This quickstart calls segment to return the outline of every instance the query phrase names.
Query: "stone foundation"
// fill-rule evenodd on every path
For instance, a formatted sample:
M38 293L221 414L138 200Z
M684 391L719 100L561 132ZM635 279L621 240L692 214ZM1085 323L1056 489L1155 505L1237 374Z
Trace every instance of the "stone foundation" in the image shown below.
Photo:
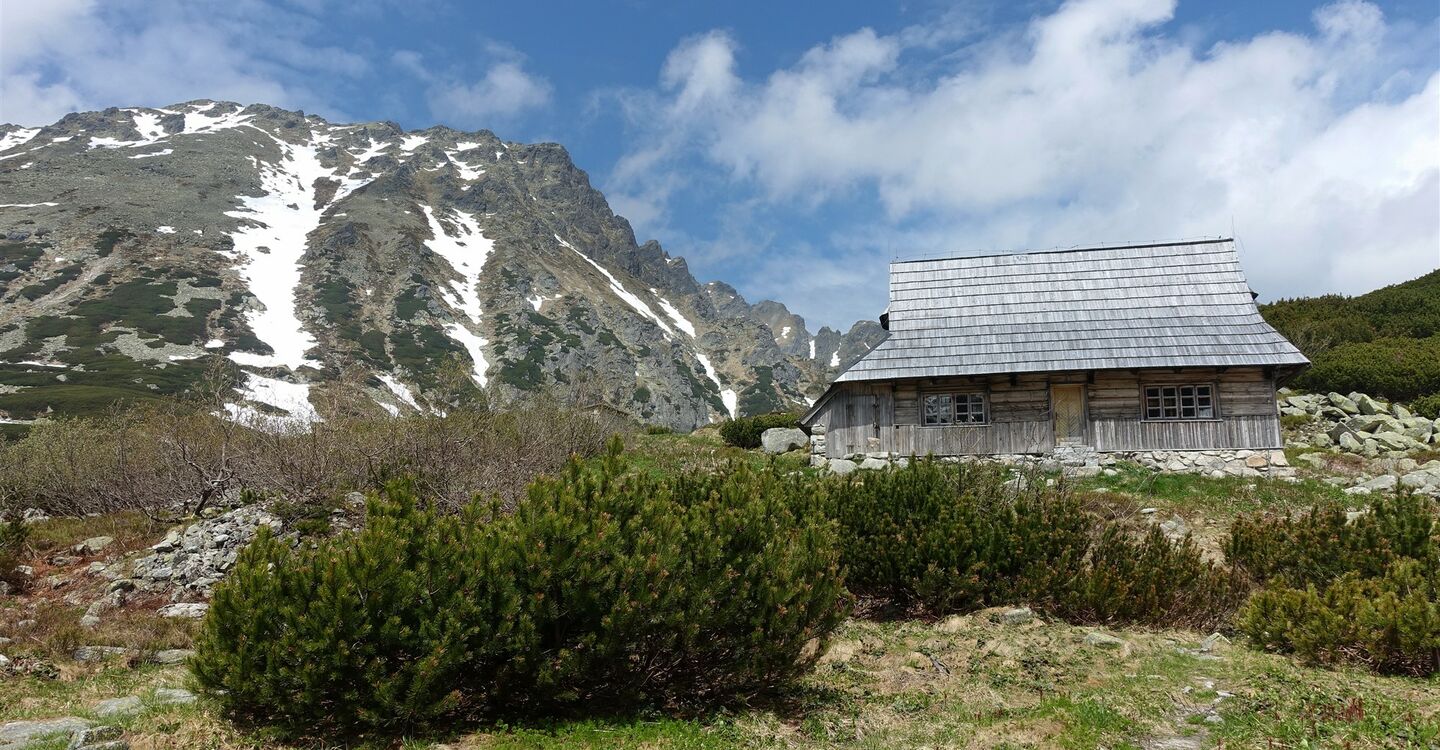
M1083 446L1063 446L1048 454L1010 454L987 456L949 456L937 458L943 462L999 463L1008 466L1024 467L1033 466L1046 471L1060 471L1071 476L1092 476L1114 472L1113 466L1121 462L1134 463L1160 472L1198 474L1218 478L1228 476L1290 478L1295 477L1295 469L1290 466L1282 450L1157 451L1100 453ZM838 459L827 460L822 453L816 452L812 458L812 466L830 465L835 468L834 461L842 461L841 470L880 468L890 464L904 465L910 458L877 452L852 454Z

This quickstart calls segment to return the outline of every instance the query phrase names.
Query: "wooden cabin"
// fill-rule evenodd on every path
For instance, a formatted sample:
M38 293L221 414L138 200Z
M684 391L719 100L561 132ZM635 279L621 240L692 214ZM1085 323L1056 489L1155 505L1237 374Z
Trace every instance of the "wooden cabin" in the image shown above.
M890 304L884 319L891 336L840 375L802 419L830 458L877 452L905 455L975 455L1047 453L1062 445L1104 451L1281 449L1276 383L1306 367L1308 360L1260 316L1230 239L898 262L889 266Z

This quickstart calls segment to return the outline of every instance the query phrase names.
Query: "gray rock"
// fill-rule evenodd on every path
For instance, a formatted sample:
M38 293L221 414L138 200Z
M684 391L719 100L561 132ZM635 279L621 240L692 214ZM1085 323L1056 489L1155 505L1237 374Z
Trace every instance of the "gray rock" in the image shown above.
M882 459L867 457L859 465L859 469L869 471L886 469L890 467L890 463Z
M188 690L180 688L166 688L162 687L155 690L153 696L153 701L159 705L177 705L194 703L198 697L192 692Z
M1160 524L1161 531L1170 539L1178 539L1182 538L1189 533L1189 528L1185 521L1177 515L1173 515L1172 518Z
M1086 634L1084 641L1085 645L1106 649L1121 649L1129 645L1126 641L1112 635L1097 631Z
M1359 409L1361 414L1371 415L1374 414L1389 414L1389 409L1388 405L1377 401L1367 395L1360 394L1355 401L1356 405Z
M190 649L166 649L155 652L150 658L150 661L157 664L168 665L180 664L188 660L194 656L195 651Z
M93 722L77 717L63 717L50 719L7 722L0 726L0 750L25 748L35 741L52 736L62 736L69 737L91 726Z
M1354 401L1347 397L1331 391L1326 397L1331 405L1345 412L1352 414L1356 414L1360 413L1359 407Z
M170 618L181 618L198 619L203 618L210 605L203 603L177 603L161 607L157 612L160 616Z
M112 545L115 541L113 537L109 536L98 536L89 538L73 546L71 551L78 555L90 555L97 554Z
M778 454L805 447L809 445L809 437L804 431L797 428L772 428L764 431L761 436L761 447L764 452L770 454Z
M128 743L118 742L122 735L122 731L118 726L104 725L80 730L74 734L67 750L120 750L120 748L128 748Z
M823 468L828 464L828 460L825 456L818 454L812 454L810 460L810 468Z
M1229 645L1229 639L1221 633L1215 632L1203 639L1200 645L1199 650L1203 653L1210 653L1217 649L1217 647L1224 645Z
M1373 492L1382 491L1387 491L1395 489L1398 480L1394 475L1386 475L1378 476L1359 485Z
M1363 450L1363 445L1353 432L1345 431L1336 438L1339 447L1347 452L1358 453Z
M96 662L114 658L129 658L138 653L133 649L109 646L81 646L72 653L72 657L78 662Z
M102 718L109 718L134 714L139 712L143 707L143 702L139 696L131 695L99 701L92 706L92 712Z
M1408 410L1404 405L1397 403L1391 405L1391 411L1396 418L1403 420L1413 418L1413 413Z
M1007 625L1018 625L1030 622L1035 619L1035 613L1028 607L1021 607L1004 611L1000 615L1000 623Z
M852 461L845 459L831 459L828 464L829 472L839 475L848 475L858 470L859 465Z

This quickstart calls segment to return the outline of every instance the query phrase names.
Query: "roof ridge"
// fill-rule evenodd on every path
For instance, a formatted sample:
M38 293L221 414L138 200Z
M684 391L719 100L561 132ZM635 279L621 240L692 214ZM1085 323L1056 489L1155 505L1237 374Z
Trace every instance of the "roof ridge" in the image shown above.
M891 260L891 266L915 263L931 263L952 260L967 260L985 258L1012 257L1026 255L1045 255L1092 252L1112 250L1140 249L1218 244L1235 241L1233 237L1217 237L1213 238L1167 241L1157 241L1142 243L1111 245L1102 244L1089 246L1041 250L1021 250L1017 251L917 258L905 260Z

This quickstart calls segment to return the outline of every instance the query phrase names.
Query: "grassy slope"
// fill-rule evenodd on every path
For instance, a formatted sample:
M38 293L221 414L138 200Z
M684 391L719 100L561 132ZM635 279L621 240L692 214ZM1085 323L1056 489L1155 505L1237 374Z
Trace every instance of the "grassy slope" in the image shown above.
M405 741L402 747L425 748L442 741L455 748L893 748L897 747L1106 748L1209 747L1430 747L1440 743L1440 681L1380 677L1356 670L1320 670L1236 644L1220 646L1213 655L1197 651L1204 632L1116 629L1129 646L1117 652L1083 644L1089 629L1051 622L1006 627L984 611L937 622L849 620L823 663L793 690L772 700L698 717L656 715L466 729L448 737ZM20 638L6 653L38 652L64 667L61 681L13 678L0 684L0 720L82 714L98 699L187 684L183 668L80 664L62 658L81 638L111 646L137 642L150 648L184 645L188 630L124 619L91 635L58 625L78 618L80 609L56 601L38 629L54 640ZM1158 477L1128 467L1113 477L1096 477L1080 486L1115 515L1136 514L1144 506L1184 517L1203 541L1217 539L1236 513L1263 507L1298 507L1335 493L1317 481L1293 485L1265 480ZM264 735L234 727L203 703L195 706L155 707L125 723L134 748L217 748L285 747ZM630 452L639 467L654 472L701 470L729 460L765 461L756 454L731 449L704 433L691 436L632 436ZM50 547L100 531L141 532L142 523L88 519L43 525L38 533ZM0 622L13 622L18 602L0 602ZM781 457L787 468L803 466L803 457ZM1203 719L1213 709L1219 723Z

